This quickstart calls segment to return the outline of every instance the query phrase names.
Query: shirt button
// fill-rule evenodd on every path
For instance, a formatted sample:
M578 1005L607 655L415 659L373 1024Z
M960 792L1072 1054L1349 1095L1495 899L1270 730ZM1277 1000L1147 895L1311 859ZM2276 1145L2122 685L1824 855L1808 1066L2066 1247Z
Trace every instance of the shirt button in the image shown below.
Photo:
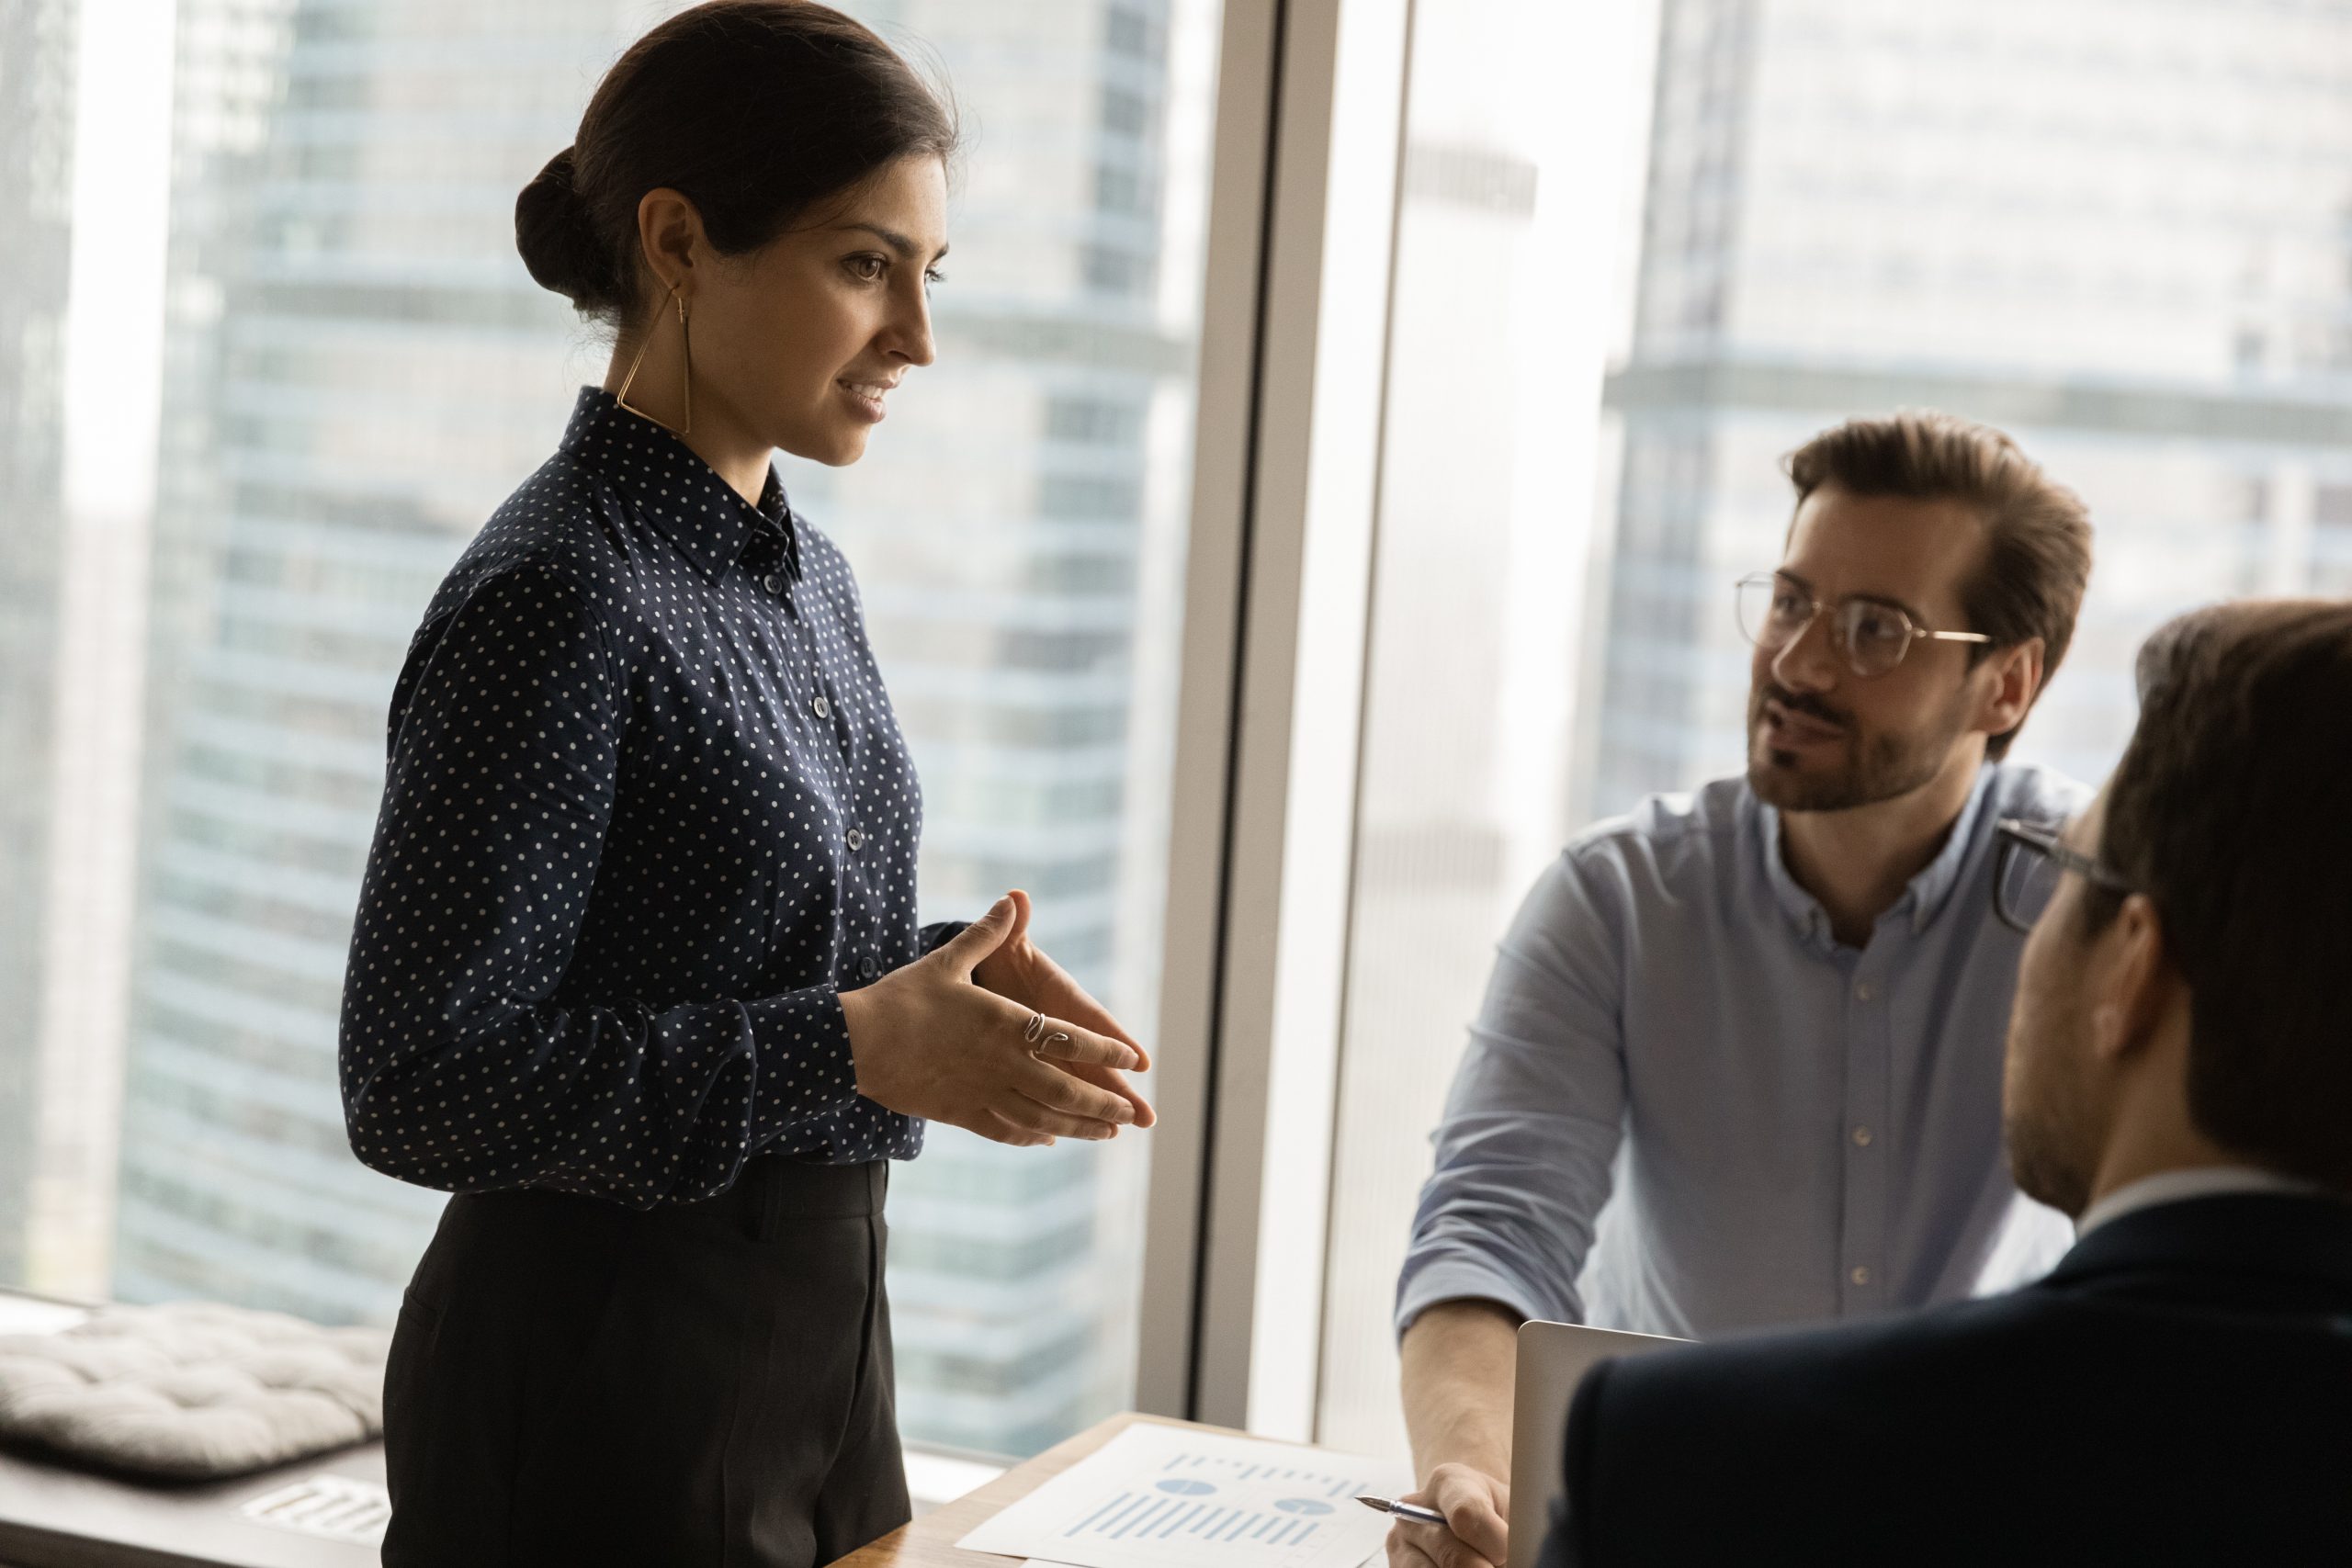
M812 703L812 710L815 716L820 719L829 718L831 712L831 705L827 698L820 694Z
M1872 1134L1867 1126L1856 1126L1852 1133L1852 1140L1858 1146L1869 1147L1872 1141Z
M862 849L866 837L859 828L852 827L847 831L845 837L848 847L854 852Z
M1870 1283L1871 1274L1867 1266L1856 1266L1851 1271L1849 1277L1853 1284L1860 1286L1866 1286Z
M876 978L879 973L879 963L873 957L869 955L860 959L857 967L857 972L861 978L870 980Z
M1871 1000L1875 994L1874 988L1869 981L1858 982L1853 990L1856 1000L1866 1003Z
M772 593L781 594L784 591L785 581L781 574L771 574L764 576L762 580L762 586Z

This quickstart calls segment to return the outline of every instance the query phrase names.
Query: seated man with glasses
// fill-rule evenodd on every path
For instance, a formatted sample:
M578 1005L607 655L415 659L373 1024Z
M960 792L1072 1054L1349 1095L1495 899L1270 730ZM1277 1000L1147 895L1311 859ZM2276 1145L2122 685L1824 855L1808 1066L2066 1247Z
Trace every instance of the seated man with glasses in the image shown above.
M1684 796L1656 797L1575 840L1537 883L1507 936L1448 1103L1398 1287L1404 1396L1421 1492L1450 1527L1399 1523L1389 1537L1391 1568L1473 1568L1503 1562L1515 1325L1532 1316L1702 1339L1748 1327L1858 1316L1969 1296L2000 1244L2044 1263L2063 1247L2063 1223L2017 1203L1999 1139L2000 1048L2021 940L1992 916L1996 823L2005 817L2054 828L2089 792L2052 774L2000 761L2067 648L2091 563L2085 507L1998 432L1942 415L1905 413L1827 430L1789 458L1798 501L1779 568L1739 583L1736 608L1753 651L1747 773Z
M2047 1278L2012 1294L1864 1325L1787 1333L1600 1365L1578 1388L1566 1440L1566 1512L1545 1541L1544 1568L1718 1562L2314 1563L2352 1562L2352 828L2344 821L2343 778L2352 760L2352 603L2274 601L2219 606L2173 622L2142 650L2138 730L2098 804L2057 835L2034 823L2002 822L2008 857L1996 885L2004 918L2030 924L2007 1035L2006 1111L2010 1162L2024 1191L2075 1217L2079 1241Z

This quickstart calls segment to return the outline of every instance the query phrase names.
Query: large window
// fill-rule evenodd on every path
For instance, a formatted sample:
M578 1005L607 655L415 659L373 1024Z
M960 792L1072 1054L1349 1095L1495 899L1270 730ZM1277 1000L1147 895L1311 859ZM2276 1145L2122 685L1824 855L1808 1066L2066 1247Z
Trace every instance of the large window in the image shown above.
M342 1322L389 1322L442 1200L360 1168L345 1146L334 1065L341 971L382 777L385 707L408 639L436 582L493 506L553 449L578 383L602 379L605 344L528 280L512 247L514 194L570 136L591 87L628 38L671 9L552 0L397 5L377 0L180 0L172 104L158 481L131 521L150 569L97 603L69 591L67 558L96 525L69 508L57 474L65 423L110 412L64 407L67 292L78 6L39 0L0 21L0 490L10 534L0 561L0 1004L22 1027L0 1043L0 1283L133 1300L199 1295ZM954 266L936 297L940 354L860 468L785 465L786 489L858 568L876 649L927 786L924 918L969 916L1011 885L1036 894L1041 941L1139 1032L1155 1015L1171 727L1217 0L862 0L848 6L947 77L971 139L953 206ZM1147 1137L1023 1152L936 1128L926 1158L899 1173L891 1202L901 1418L910 1438L959 1448L1026 1453L1128 1402ZM129 694L139 717L67 753L78 717L100 694ZM138 781L111 814L77 798L71 780Z
M1036 896L1039 940L1142 1036L1157 1013L1177 634L1192 456L1193 378L1217 0L1055 0L1046 5L886 0L850 7L937 52L971 132L946 283L936 292L940 352L865 462L846 470L789 465L786 485L836 536L859 570L870 632L926 787L922 897L927 919L969 916L1012 885ZM923 1157L896 1173L890 1203L900 1421L910 1437L985 1451L1030 1452L1130 1402L1148 1135L1017 1151L935 1125Z
M2003 426L2091 504L2098 558L2076 646L2015 753L2096 781L2110 766L2133 719L2129 659L2145 632L2175 611L2222 594L2346 588L2346 481L2352 470L2352 130L2338 110L2352 56L2352 16L2340 6L2245 7L2207 3L1929 3L1884 7L1837 0L1672 0L1663 11L1631 349L1611 367L1606 399L1621 477L1593 531L1595 570L1608 589L1587 648L1589 736L1577 762L1577 817L1615 812L1648 790L1683 787L1736 763L1747 654L1725 610L1728 580L1774 558L1789 505L1776 457L1836 418L1905 405L1938 406Z
M2129 661L2153 626L2188 604L2238 592L2352 591L2352 125L2340 111L2352 62L2352 11L2344 6L2018 0L1666 0L1603 20L1578 7L1573 39L1520 51L1547 71L1569 58L1592 78L1540 93L1546 114L1523 122L1486 44L1564 25L1543 5L1498 1L1418 10L1363 758L1321 1398L1321 1436L1366 1448L1401 1444L1388 1311L1427 1145L1509 911L1565 834L1659 792L1738 771L1749 653L1731 617L1731 581L1776 559L1792 498L1777 460L1814 432L1848 415L1930 405L2001 425L2091 504L2099 558L2075 649L2014 753L2095 782L2111 767L2134 718ZM1585 307L1614 311L1603 333L1578 326ZM1598 435L1595 487L1581 464L1588 432Z
M1738 767L1747 665L1728 585L1776 556L1789 507L1779 456L1845 415L1928 404L2007 426L2093 506L2100 560L2075 647L2018 754L2096 779L2132 724L2131 651L2164 615L2212 595L2352 585L2352 6L2202 0L842 0L950 79L968 129L939 348L861 466L784 466L794 500L846 547L926 787L925 917L967 915L1013 884L1038 896L1041 938L1161 1051L1162 1127L1109 1146L1012 1152L942 1131L892 1196L902 1419L919 1441L1024 1453L1137 1396L1150 1401L1374 1450L1400 1446L1388 1305L1427 1147L1498 932L1562 840L1596 818ZM492 508L546 455L606 345L525 276L510 238L514 192L570 135L601 70L674 0L176 0L164 33L153 0L17 0L0 18L0 1281L77 1295L220 1297L337 1321L388 1321L442 1200L363 1170L345 1146L334 1061L344 948L380 787L390 686L429 593Z
M1404 142L1379 518L1372 603L1317 1423L1319 1438L1364 1451L1403 1450L1391 1325L1395 1277L1444 1090L1497 939L1518 898L1566 831L1588 525L1602 449L1598 434L1604 355L1626 265L1620 214L1638 195L1624 167L1637 139L1647 37L1639 6L1601 17L1535 0L1482 0L1474 6L1417 6ZM1499 34L1523 40L1505 60L1489 48Z

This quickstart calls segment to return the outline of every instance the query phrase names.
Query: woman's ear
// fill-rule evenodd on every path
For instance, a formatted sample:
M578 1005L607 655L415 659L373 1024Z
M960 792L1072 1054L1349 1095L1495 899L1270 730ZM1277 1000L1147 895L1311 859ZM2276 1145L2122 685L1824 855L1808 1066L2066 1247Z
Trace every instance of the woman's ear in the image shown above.
M689 294L696 261L708 254L700 213L692 201L674 188L658 187L644 194L637 208L637 226L641 258L661 295L666 296L673 288Z

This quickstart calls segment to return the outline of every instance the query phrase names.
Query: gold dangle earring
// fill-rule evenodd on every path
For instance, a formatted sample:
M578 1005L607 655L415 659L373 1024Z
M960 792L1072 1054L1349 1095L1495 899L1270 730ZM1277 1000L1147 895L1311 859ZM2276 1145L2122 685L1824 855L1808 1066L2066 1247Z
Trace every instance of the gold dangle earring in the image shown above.
M673 283L669 289L670 299L675 304L681 327L683 367L682 385L684 422L682 426L671 426L645 411L629 404L626 398L651 339L650 330L633 358L616 400L619 407L682 435L691 433L691 384L692 378L691 346L686 303Z

